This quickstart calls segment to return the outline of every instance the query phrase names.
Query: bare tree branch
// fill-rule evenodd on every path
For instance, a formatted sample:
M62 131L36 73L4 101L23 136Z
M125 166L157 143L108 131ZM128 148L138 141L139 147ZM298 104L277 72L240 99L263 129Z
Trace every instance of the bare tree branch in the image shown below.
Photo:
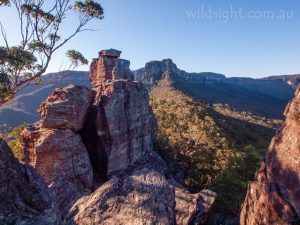
M3 38L7 48L9 48L7 37L7 35L4 27L2 23L0 21L0 26L1 34Z

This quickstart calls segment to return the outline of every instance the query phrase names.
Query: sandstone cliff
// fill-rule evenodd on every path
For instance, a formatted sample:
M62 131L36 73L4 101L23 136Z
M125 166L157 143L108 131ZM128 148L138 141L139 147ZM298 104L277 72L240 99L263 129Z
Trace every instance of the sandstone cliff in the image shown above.
M284 225L285 224L296 224L300 219L300 154L299 150L300 142L300 124L299 120L300 116L299 108L300 104L300 89L298 87L293 100L291 100L286 109L285 114L286 119L284 124L273 139L266 154L265 161L257 172L255 181L250 183L245 201L244 202L240 218L241 225L272 224Z
M148 92L140 82L134 81L134 77L129 68L129 61L118 58L121 52L116 50L104 50L99 53L99 57L91 62L90 77L93 87L93 91L81 86L70 85L65 88L56 89L52 95L48 97L40 107L38 111L43 118L38 122L27 127L21 134L22 138L25 163L30 163L44 179L48 185L50 193L58 197L56 201L60 212L58 216L67 224L176 224L203 223L210 211L215 199L215 193L208 190L204 190L197 194L192 194L175 180L166 163L155 151L154 146L157 126L155 118L149 103Z

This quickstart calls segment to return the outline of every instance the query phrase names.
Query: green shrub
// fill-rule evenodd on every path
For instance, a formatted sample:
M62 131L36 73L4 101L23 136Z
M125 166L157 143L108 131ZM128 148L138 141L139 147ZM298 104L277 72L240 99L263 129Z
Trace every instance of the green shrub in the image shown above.
M26 124L23 124L19 126L14 128L11 132L8 132L0 133L0 138L4 139L7 142L13 153L16 158L21 161L23 159L23 155L21 143L21 137L20 135L23 130L26 126Z

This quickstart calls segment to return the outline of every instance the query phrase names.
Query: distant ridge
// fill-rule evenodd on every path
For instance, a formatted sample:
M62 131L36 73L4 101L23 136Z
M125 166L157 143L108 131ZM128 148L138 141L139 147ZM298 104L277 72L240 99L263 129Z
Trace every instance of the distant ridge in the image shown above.
M247 111L257 115L269 118L281 119L285 106L292 97L296 87L300 82L300 75L273 76L257 79L243 77L237 78L238 77L227 78L222 74L210 72L194 73L189 73L177 68L176 64L170 59L166 59L161 61L153 61L146 63L145 67L134 71L135 79L141 81L149 88L153 87L160 80L167 75L172 82L172 85L177 89L203 102L212 104L217 103L226 104L235 109L241 111ZM53 83L42 85L32 85L25 88L19 93L17 97L0 108L0 129L6 125L10 127L14 127L24 123L32 123L40 119L39 115L36 111L41 103L55 88L64 87L72 83L85 86L90 88L89 75L88 71L63 71L64 79ZM59 73L50 73L43 76L45 83L54 80Z
M170 59L159 61L153 61L146 63L145 67L134 71L135 79L145 83L150 88L156 85L158 81L167 76L171 80L174 87L179 90L201 101L213 104L217 103L226 104L232 108L241 111L246 111L261 116L274 119L283 119L282 115L285 107L288 102L293 96L294 91L296 87L300 82L300 75L276 76L268 77L260 79L256 79L245 77L234 77L226 78L226 75L211 72L195 73L189 73L179 69L177 67Z

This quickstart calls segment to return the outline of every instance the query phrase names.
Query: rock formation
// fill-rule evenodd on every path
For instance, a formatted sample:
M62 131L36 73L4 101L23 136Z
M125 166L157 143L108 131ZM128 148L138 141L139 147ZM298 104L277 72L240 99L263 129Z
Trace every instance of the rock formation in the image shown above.
M50 128L59 129L59 128L72 130L75 132L79 131L84 125L86 114L87 116L87 111L94 99L94 94L88 88L73 85L69 85L67 88L60 89L56 89L52 95L48 97L44 103L43 102L38 111L43 118L42 127L46 128Z
M300 142L300 120L299 122L300 114L299 108L300 106L300 86L299 86L292 101L288 105L285 112L286 119L284 124L273 139L271 143L264 163L262 163L261 168L257 171L255 181L250 183L245 201L244 202L240 218L241 225L272 224L284 225L285 224L296 224L300 219L300 154L299 150Z
M95 59L91 64L90 79L93 85L93 90L97 93L94 105L97 107L97 115L96 126L99 139L105 140L105 144L103 144L103 149L106 153L108 162L107 169L108 174L118 170L123 169L132 164L147 152L153 149L156 126L154 115L149 105L149 100L147 91L141 83L133 80L133 75L129 68L129 61L118 58L121 52L114 50L107 50L99 52L99 59Z
M227 80L226 79L225 75L221 74L208 72L198 73L189 73L185 71L179 69L174 62L170 59L165 59L161 61L151 61L145 64L145 67L134 71L134 75L136 80L143 82L148 89L154 86L159 80L163 79L164 73L169 73L172 81L179 79L186 83L208 83L214 81L214 82Z
M40 121L27 127L21 134L22 138L24 155L24 160L30 163L46 181L50 189L58 198L59 208L64 215L71 206L81 195L91 192L93 177L92 169L88 153L81 139L80 134L74 133L83 127L88 110L94 98L94 94L90 89L78 86L70 85L65 88L56 89L52 95L48 97L38 110L44 118Z
M51 194L43 180L32 167L26 164L21 164L13 155L12 151L4 141L0 138L0 200L0 224L31 224L35 225L52 224L58 224L60 220L59 221L58 211L55 199L55 197Z
M215 193L205 190L197 194L191 194L181 185L177 182L164 160L154 151L154 145L157 126L155 118L149 103L148 93L143 84L134 80L133 75L129 68L129 61L118 58L121 52L116 50L107 50L99 52L99 58L93 60L90 71L90 79L93 85L93 91L83 87L72 85L65 88L56 89L52 95L38 109L44 119L27 127L22 133L24 160L30 163L46 181L52 193L58 196L58 204L64 223L81 225L90 224L188 224L192 222L200 224L205 220L210 211L215 199Z
M173 224L184 225L192 223L201 224L207 219L215 199L215 193L208 190L204 190L197 194L193 195L174 181L165 162L160 157L156 152L150 152L137 161L135 165L127 168L124 172L114 176L107 182L98 188L93 194L83 197L76 202L70 211L67 221L69 225L82 224L80 225L101 224L150 224Z

